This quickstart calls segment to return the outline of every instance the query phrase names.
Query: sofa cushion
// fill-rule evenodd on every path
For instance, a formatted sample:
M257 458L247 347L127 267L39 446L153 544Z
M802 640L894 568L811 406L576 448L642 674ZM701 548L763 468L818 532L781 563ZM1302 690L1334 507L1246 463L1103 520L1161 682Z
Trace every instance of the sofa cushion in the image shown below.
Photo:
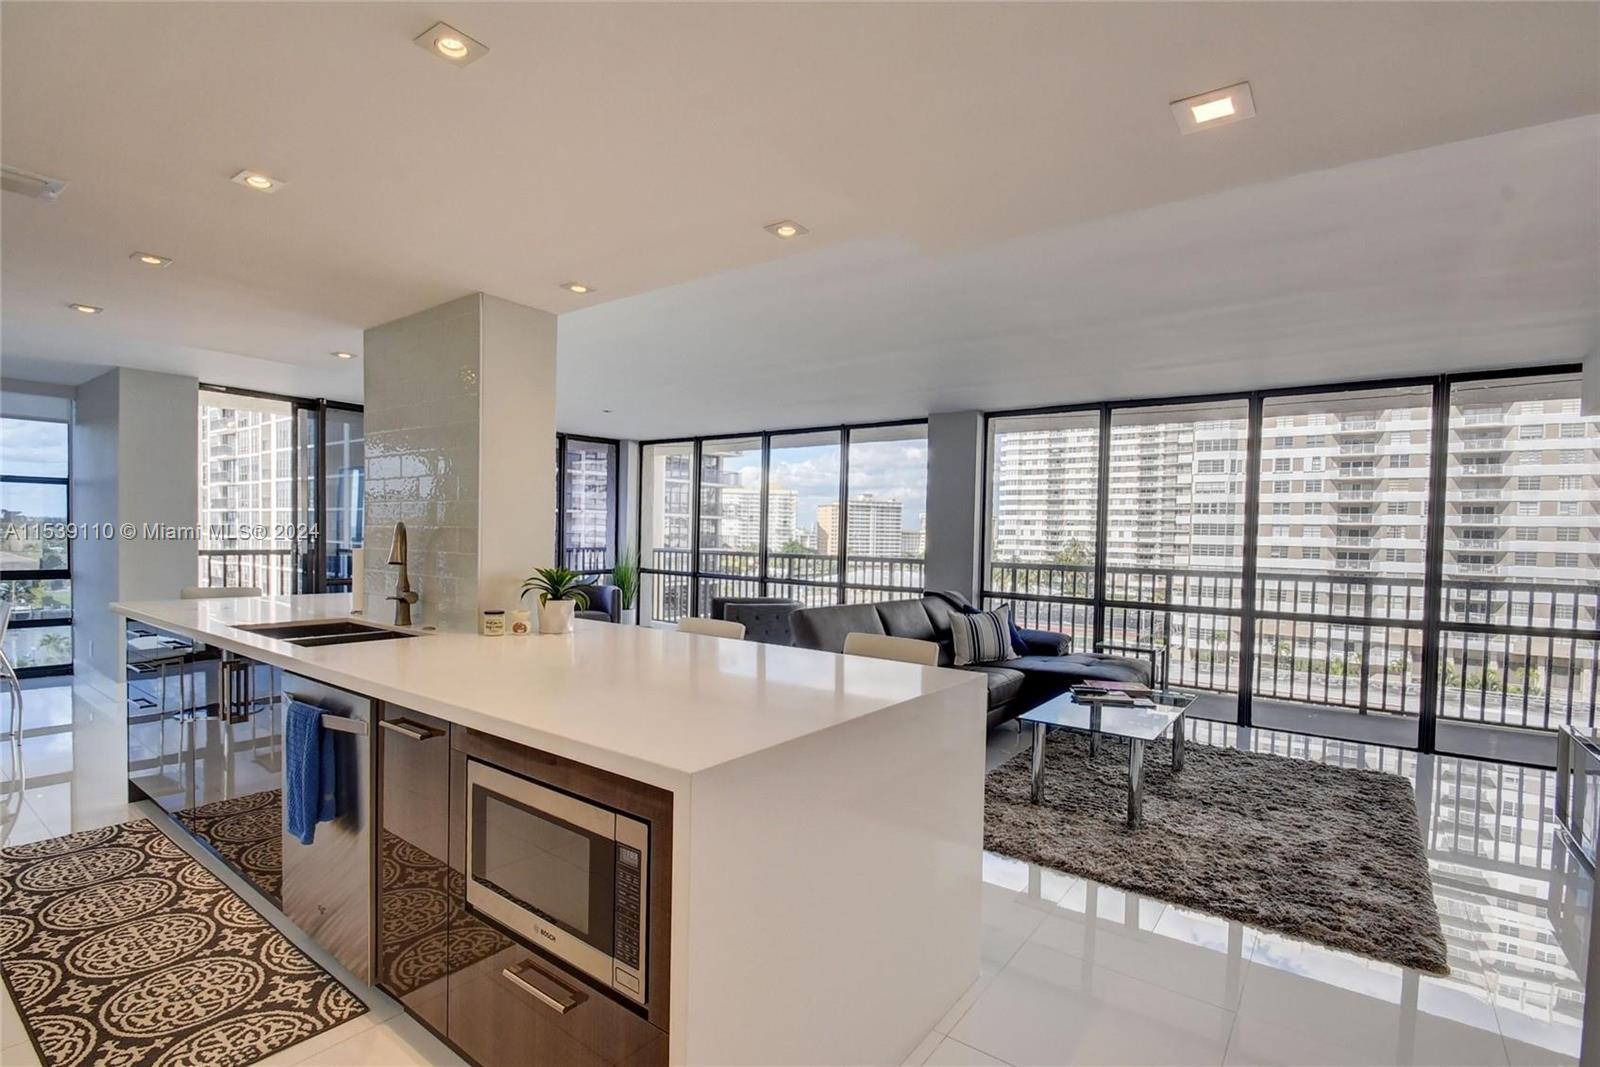
M952 634L956 666L964 666L976 663L992 663L1015 659L1019 656L1011 644L1010 607L1003 605L991 611L969 613L952 619Z
M985 674L988 685L988 707L992 709L1013 699L1021 692L1026 678L1021 672L1003 666L984 664L974 664L960 669Z
M922 599L880 602L876 606L886 633L892 636L918 640L933 641L937 638Z
M1149 661L1121 657L1083 653L1063 656L1026 656L1007 661L1006 666L1025 674L1030 692L1039 700L1068 691L1072 686L1088 681L1113 681L1138 683L1148 685L1151 681Z
M789 617L794 644L799 647L841 653L847 634L854 633L885 634L876 606L868 604L833 606L796 611Z

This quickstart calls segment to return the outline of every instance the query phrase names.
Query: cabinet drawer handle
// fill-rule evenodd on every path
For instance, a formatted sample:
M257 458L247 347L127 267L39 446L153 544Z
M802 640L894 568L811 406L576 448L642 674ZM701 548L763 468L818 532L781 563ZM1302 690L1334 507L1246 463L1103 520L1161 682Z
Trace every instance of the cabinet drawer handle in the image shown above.
M380 720L380 727L415 741L425 741L442 735L444 731L422 725L406 719Z
M564 1014L579 1002L575 995L538 970L530 959L515 967L505 967L501 973L502 977L521 990L559 1014ZM533 974L554 986L554 992L547 992L523 977L523 971Z

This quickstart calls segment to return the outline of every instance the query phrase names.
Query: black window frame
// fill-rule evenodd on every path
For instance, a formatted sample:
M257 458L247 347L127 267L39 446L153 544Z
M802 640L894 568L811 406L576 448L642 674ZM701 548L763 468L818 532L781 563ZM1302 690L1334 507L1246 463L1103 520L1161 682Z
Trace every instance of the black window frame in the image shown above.
M18 420L64 425L67 430L67 472L64 476L16 475L0 473L0 484L24 484L58 486L62 489L65 500L63 520L69 528L72 521L72 501L71 480L73 471L72 420L28 415L8 415L4 417ZM0 569L0 583L57 580L72 581L73 537L65 538L66 567L59 568ZM8 624L9 630L56 628L65 627L71 634L76 613L76 592L74 588L71 610L65 618L33 619L19 619L13 615ZM17 667L18 678L59 676L72 674L75 655L65 664Z
M568 446L573 442L609 446L607 501L610 542L606 567L596 569L571 568L579 573L601 579L608 578L618 558L625 549L623 538L623 509L620 494L620 476L623 442L619 439L580 433L558 432L556 436L556 472L554 557L558 565L571 567L566 557L565 537L567 512L566 499L566 462Z
M834 589L834 604L848 604L851 590L919 595L922 590L852 582L848 581L850 449L852 432L918 426L928 429L928 417L775 429L762 431L666 437L639 441L641 489L645 449L667 445L689 446L692 452L690 494L692 509L690 525L689 569L681 571L646 566L641 542L641 574L689 580L689 616L700 616L700 591L702 579L731 580L729 576L702 569L700 507L703 446L709 442L760 439L762 479L760 541L756 576L736 576L731 579L753 583L759 596L768 596L772 584ZM838 434L839 457L838 547L831 555L837 566L837 578L831 581L813 581L771 575L769 563L769 500L772 439L815 434ZM641 490L635 511L636 529L642 533L645 509L649 504ZM638 607L641 620L644 616L642 603Z
M1440 702L1441 657L1446 633L1493 632L1493 636L1548 637L1550 628L1494 623L1452 623L1443 619L1444 561L1452 386L1466 383L1583 374L1582 364L1562 364L1407 376L1186 395L1136 397L1062 405L1046 405L984 412L983 457L980 511L981 601L1027 599L1027 594L989 589L995 563L991 560L990 528L993 422L1000 419L1098 412L1100 477L1097 487L1099 513L1095 533L1095 581L1091 598L1092 639L1097 645L1104 640L1107 609L1160 609L1165 606L1110 600L1106 590L1108 473L1112 411L1119 410L1245 400L1248 404L1245 506L1241 605L1230 613L1241 617L1237 726L1250 728L1257 621L1262 612L1257 603L1257 564L1264 489L1263 481L1276 473L1262 470L1265 401L1272 398L1424 387L1429 388L1432 414L1427 468L1415 468L1426 475L1423 602L1421 619L1414 624L1423 636L1416 752L1457 755L1436 745ZM1560 636L1600 641L1600 631L1573 628Z

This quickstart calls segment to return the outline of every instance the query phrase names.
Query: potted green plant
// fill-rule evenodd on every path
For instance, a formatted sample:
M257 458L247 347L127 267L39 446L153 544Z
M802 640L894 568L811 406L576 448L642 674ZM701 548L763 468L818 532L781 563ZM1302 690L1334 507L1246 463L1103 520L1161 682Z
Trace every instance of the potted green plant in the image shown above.
M640 585L640 557L637 550L630 548L619 557L612 570L612 583L618 591L623 621L629 620Z
M529 592L537 592L539 596L539 627L542 634L558 634L570 632L573 626L574 611L589 606L589 579L567 568L558 566L547 568L536 568L533 574L523 583L521 596L525 598Z

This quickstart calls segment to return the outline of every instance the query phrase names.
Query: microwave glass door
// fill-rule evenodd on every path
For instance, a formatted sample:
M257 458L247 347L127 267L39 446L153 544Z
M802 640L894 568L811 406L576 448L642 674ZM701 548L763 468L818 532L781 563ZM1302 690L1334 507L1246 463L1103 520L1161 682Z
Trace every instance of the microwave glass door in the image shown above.
M471 878L518 907L536 915L608 956L613 952L616 857L613 814L522 779L480 765L475 769L471 800L472 835ZM604 829L608 819L614 829Z

